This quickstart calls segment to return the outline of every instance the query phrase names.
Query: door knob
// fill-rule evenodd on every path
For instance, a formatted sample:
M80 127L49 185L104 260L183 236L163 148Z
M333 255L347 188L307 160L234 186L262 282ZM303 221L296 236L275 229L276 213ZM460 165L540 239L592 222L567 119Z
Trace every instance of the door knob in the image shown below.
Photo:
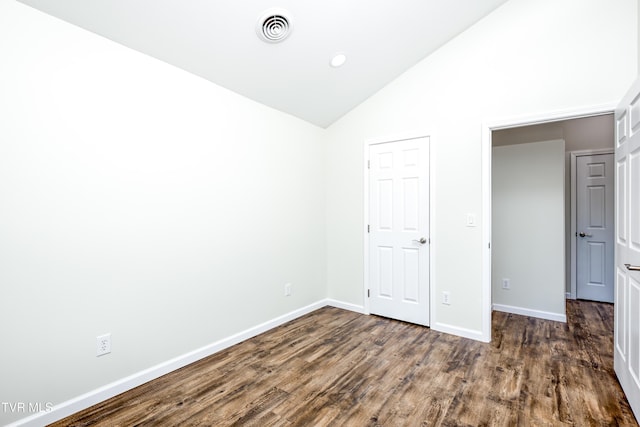
M636 266L629 264L624 264L627 269L627 270L632 271L640 271L640 266Z
M579 235L581 237L592 237L592 234L587 234L584 232L580 232Z
M427 243L427 239L425 237L421 237L419 240L415 240L415 239L412 241L420 244L424 244Z

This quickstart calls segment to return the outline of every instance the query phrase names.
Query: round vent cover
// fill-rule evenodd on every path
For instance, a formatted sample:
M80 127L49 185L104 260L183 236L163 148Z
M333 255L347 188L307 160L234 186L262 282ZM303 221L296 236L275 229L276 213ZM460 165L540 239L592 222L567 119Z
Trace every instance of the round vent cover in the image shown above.
M262 14L261 18L257 21L256 30L258 35L263 41L273 43L281 42L288 37L292 30L292 21L287 11L276 9L270 9Z

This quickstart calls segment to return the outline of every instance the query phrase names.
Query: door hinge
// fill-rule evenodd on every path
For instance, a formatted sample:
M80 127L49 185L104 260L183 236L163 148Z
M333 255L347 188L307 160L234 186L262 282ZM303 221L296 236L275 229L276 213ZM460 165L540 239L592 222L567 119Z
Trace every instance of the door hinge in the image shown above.
M370 225L367 225L367 233L370 233Z
M488 249L492 248L491 247L491 243L489 241L488 245Z
M371 298L370 297L370 289L368 289L367 292L367 297Z
M367 168L370 169L370 160L368 160L367 163Z

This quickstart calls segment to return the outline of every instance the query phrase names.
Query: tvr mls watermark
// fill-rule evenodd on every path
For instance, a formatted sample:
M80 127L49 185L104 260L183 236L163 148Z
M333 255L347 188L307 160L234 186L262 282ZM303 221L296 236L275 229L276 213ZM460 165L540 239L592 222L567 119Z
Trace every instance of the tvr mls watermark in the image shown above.
M52 410L54 406L52 402L23 402L20 401L16 402L0 402L0 407L3 413L21 413L25 414L29 413L48 412Z

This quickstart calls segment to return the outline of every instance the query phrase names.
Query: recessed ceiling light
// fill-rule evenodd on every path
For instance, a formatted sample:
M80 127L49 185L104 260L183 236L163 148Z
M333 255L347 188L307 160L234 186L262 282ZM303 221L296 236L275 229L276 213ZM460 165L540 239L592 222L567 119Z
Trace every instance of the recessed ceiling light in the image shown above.
M330 62L330 65L335 68L341 67L346 61L347 59L346 55L342 53L336 53L338 54L334 55Z

